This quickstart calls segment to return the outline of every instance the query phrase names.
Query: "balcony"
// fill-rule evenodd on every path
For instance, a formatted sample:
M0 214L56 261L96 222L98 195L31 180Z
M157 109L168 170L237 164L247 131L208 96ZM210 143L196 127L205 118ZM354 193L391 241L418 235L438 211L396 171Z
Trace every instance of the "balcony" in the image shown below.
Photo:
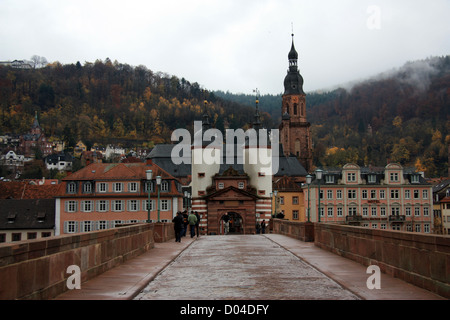
M350 216L346 216L346 223L350 225L358 225L360 224L362 220L362 216L360 215L348 215Z
M406 216L404 215L390 215L389 218L389 222L405 222L406 218Z

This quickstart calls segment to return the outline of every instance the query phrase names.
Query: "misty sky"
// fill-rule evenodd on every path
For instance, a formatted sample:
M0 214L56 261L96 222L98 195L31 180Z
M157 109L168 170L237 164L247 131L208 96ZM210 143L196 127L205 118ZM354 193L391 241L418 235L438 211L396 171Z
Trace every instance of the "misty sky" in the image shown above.
M329 88L339 84L367 77L401 66L408 61L450 54L450 0L444 0L289 0L166 0L162 1L144 0L0 0L0 60L29 59L34 55L46 57L49 62L58 61L62 64L109 59L134 66L143 65L155 72L161 71L199 84L209 90L219 90L251 94L256 87L263 94L277 94L283 92L283 82L288 66L287 56L291 45L292 22L296 48L299 53L299 66L305 82L304 89L310 91Z

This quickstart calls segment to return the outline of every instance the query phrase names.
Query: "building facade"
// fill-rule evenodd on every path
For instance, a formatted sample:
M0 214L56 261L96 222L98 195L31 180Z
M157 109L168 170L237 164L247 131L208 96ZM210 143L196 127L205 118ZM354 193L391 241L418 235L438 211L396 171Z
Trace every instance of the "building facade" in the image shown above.
M405 170L398 164L390 164L383 168L362 168L354 164L347 164L340 170L327 170L323 172L323 177L320 181L320 210L319 206L319 180L315 180L309 187L310 197L311 220L332 223L339 223L379 229L397 230L414 232L431 233L433 225L433 211L432 188L423 178L420 173ZM305 195L305 208L307 208L306 200L308 196L308 186L304 183L303 188Z
M303 190L301 187L300 183L296 182L294 178L286 176L274 180L273 186L273 211L275 214L282 213L284 217L283 218L291 221L304 222L306 221L304 195Z
M145 163L117 164L93 164L66 177L61 183L56 201L56 234L76 233L113 228L117 225L148 222L148 206L150 206L150 222L171 222L177 211L182 210L183 198L180 182L151 161ZM153 176L151 182L147 181L146 170L152 170ZM161 182L158 188L156 180L157 175L161 177ZM150 204L148 200L148 190L150 190ZM159 188L159 203L158 200L158 190Z

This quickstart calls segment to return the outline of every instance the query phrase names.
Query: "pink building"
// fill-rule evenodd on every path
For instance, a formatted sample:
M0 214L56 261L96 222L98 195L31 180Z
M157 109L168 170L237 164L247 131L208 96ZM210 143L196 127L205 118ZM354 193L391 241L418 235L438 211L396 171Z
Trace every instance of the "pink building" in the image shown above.
M56 200L56 210L55 219L56 229L55 234L90 232L91 231L112 228L119 224L138 223L145 223L148 219L148 191L150 187L150 221L155 223L158 219L158 207L159 209L159 220L163 222L172 221L177 211L182 211L183 199L180 182L151 161L147 163L111 164L94 163L78 171L63 179ZM160 200L158 205L158 189L156 181L157 176L161 176L160 191ZM150 184L147 180L146 171L152 169L153 177Z
M405 170L401 165L392 163L383 168L362 168L354 164L347 164L342 169L332 170L324 170L320 184L320 219L318 215L319 209L318 195L319 187L319 180L315 179L309 187L310 191L309 197L311 221L317 222L348 224L377 229L386 229L428 233L432 232L433 220L432 186L425 182L420 173ZM304 184L305 202L306 214L308 209L308 185Z

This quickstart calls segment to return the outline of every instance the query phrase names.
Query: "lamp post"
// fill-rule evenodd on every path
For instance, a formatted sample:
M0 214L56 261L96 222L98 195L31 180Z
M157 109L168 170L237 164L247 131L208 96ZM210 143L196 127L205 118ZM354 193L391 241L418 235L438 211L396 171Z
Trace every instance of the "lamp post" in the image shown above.
M158 208L157 210L158 222L160 222L160 190L161 180L161 176L157 176L156 179L157 186L158 190Z
M274 217L273 208L273 194L271 191L270 195L271 199L271 213L272 217Z
M318 207L318 222L320 222L321 208L321 204L320 189L320 185L322 177L323 171L321 169L317 169L315 172L316 174L316 178L318 181L318 202L319 200Z
M306 182L308 186L308 201L307 218L307 222L310 222L310 185L312 181L312 177L311 175L307 175L306 178Z
M276 218L277 214L277 199L278 191L276 190L274 191L275 201L275 211L274 215Z
M152 170L147 170L146 173L147 184L148 192L148 202L147 206L148 216L147 223L150 223L151 204L150 196L151 190L151 183L153 174Z

